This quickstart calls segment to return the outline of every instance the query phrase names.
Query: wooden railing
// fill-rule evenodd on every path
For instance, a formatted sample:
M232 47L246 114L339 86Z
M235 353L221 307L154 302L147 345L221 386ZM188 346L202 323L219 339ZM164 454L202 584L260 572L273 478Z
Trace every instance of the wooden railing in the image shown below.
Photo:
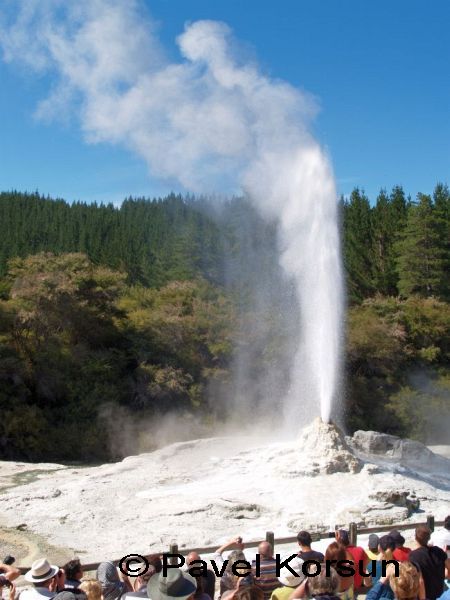
M419 525L427 525L433 531L436 526L443 526L445 522L441 521L435 522L434 516L428 515L426 522L414 522L358 528L357 524L353 522L350 523L348 528L350 541L351 545L357 545L357 534L368 534L395 529L400 531L403 530L413 529ZM196 552L199 554L210 554L216 551L217 546L201 547L187 549L183 548L181 553L177 542L173 541L170 545L168 550L159 553L181 554L185 556L191 552ZM281 537L275 538L274 532L267 531L265 538L271 544L274 549L276 545L283 545L297 542L297 536ZM324 539L335 538L335 531L331 532L317 532L311 533L312 540L317 541ZM96 570L101 562L87 563L82 565L84 572ZM261 540L245 541L245 548L253 548L258 546ZM30 567L19 567L22 574L28 571ZM118 565L120 558L112 562ZM153 555L159 552L152 552Z

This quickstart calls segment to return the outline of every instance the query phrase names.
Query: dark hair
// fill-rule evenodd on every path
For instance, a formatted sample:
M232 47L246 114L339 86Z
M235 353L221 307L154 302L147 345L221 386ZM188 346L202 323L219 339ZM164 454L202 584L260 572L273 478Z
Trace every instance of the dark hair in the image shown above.
M381 548L384 553L388 550L395 551L396 547L395 541L393 537L389 535L385 535L380 537L379 541L379 545Z
M262 589L256 585L246 585L248 586L239 587L236 591L233 596L234 600L264 600L264 593Z
M415 538L418 543L422 546L427 546L431 536L431 531L428 527L423 525L418 525L420 526L416 527L415 534Z
M162 570L162 562L159 554L152 554L147 557L148 564L154 567L157 574L161 572Z
M312 542L311 534L307 531L303 530L298 533L297 538L299 544L303 546L310 546Z
M444 528L448 530L450 530L450 515L449 515L445 518L444 523Z
M79 575L81 571L82 573L82 568L80 560L77 558L67 562L63 567L63 569L67 578L72 580L76 579L78 574Z
M349 546L350 545L349 534L348 530L343 529L339 529L338 532L339 537L339 541L342 545L347 546Z
M336 541L331 543L330 543L325 552L325 560L329 561L333 560L334 561L339 561L346 560L347 555L345 547L341 544Z

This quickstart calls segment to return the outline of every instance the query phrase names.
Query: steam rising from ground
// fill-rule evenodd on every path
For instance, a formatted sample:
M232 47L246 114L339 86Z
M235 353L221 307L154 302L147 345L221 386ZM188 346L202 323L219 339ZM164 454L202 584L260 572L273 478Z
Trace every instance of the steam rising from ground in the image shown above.
M178 182L187 190L197 192L246 192L264 216L278 220L282 267L294 281L301 308L300 323L301 338L297 343L291 372L289 397L285 404L285 420L296 428L316 414L320 402L322 418L328 422L337 389L342 312L342 290L334 179L329 161L308 131L309 122L317 110L313 99L283 82L270 79L262 74L255 65L237 59L237 46L227 25L219 22L201 21L187 25L177 40L182 60L176 64L167 60L155 34L155 25L140 3L133 0L80 0L73 4L58 0L29 0L19 6L12 0L4 2L0 34L6 62L18 62L42 73L51 73L54 81L52 92L37 108L37 117L49 119L74 116L79 120L87 142L120 144L143 156L154 175Z

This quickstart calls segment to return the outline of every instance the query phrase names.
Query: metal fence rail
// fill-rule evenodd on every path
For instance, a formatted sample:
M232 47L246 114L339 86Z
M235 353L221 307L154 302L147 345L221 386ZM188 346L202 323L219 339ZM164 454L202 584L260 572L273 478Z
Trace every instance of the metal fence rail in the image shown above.
M418 522L402 523L359 528L356 523L352 522L348 526L350 543L356 546L358 534L368 534L395 529L400 530L405 530L412 529L420 525L426 525L433 531L436 526L443 526L445 521L439 521L435 522L434 516L428 515L426 522ZM168 550L157 552L153 552L150 554L162 554L166 553L175 554L181 554L185 556L191 552L196 552L199 554L210 554L216 551L218 546L211 547L183 548L181 553L177 542L173 541L170 545ZM266 541L270 542L274 549L276 544L280 545L298 542L296 536L282 537L275 538L274 532L267 531L265 537ZM335 538L335 531L332 532L323 532L311 533L312 540L317 541L324 539ZM98 567L101 561L93 563L86 563L82 565L84 571L95 571ZM249 548L257 547L262 539L245 542L245 546ZM30 567L19 567L22 574L28 571ZM120 560L121 557L113 561L116 565Z

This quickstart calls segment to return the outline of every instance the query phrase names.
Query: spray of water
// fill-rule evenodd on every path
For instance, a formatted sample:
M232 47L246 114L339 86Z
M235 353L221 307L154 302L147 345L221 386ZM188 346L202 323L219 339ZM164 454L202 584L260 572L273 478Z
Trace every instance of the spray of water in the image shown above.
M145 8L138 0L80 0L73 4L58 0L29 0L25 3L5 0L2 6L0 35L4 61L21 64L52 75L52 93L38 105L36 117L50 119L76 117L87 141L120 144L144 157L152 173L191 191L205 193L246 191L261 213L279 221L282 268L294 279L301 309L301 333L292 362L290 393L284 404L286 422L298 426L320 413L324 421L329 421L338 381L342 291L334 180L329 161L309 132L311 119L316 113L315 100L286 83L265 77L251 61L238 58L242 54L228 27L220 22L202 21L189 24L177 40L181 55L180 62L168 61L155 33L156 28Z

